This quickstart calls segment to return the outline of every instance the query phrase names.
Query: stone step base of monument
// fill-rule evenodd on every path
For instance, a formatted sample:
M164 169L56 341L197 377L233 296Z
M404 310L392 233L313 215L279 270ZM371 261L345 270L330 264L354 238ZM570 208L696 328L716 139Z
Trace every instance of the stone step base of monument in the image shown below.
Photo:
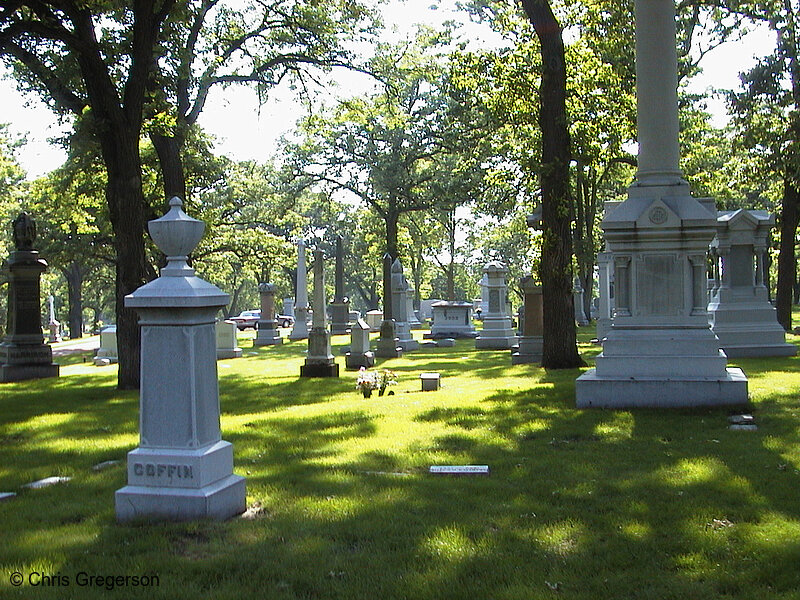
M345 354L345 366L346 370L358 370L362 367L367 368L373 367L375 363L375 357L374 353L370 351L371 352L359 353L355 353L349 352Z
M339 366L336 362L328 364L322 363L309 363L300 366L300 376L303 377L315 378L330 377L339 377Z
M253 342L253 347L258 347L276 345L283 345L283 338L279 336L275 337L265 338L255 338Z
M596 357L596 369L598 376L612 378L641 377L668 378L672 375L677 374L681 377L698 378L716 378L724 375L727 362L726 356L717 348L714 355L663 355L655 356L646 354L639 356L632 355L620 356L605 356L605 349Z
M514 352L511 356L511 365L526 364L537 364L541 363L542 359L542 354L540 353L536 354L532 353Z
M479 335L477 331L473 330L464 330L443 329L431 331L430 333L423 334L423 338L436 340L445 338L462 339L474 339Z
M797 353L797 346L788 343L769 345L742 345L744 346L729 345L721 340L722 349L729 358L768 357L782 357L795 356Z
M483 335L479 335L475 340L475 349L509 349L518 343L518 338L513 335L487 337Z
M398 346L405 352L411 351L419 349L419 342L413 339L404 339L400 338L398 342Z
M740 368L727 368L725 376L715 379L683 377L619 377L615 378L598 376L595 369L589 370L576 380L576 408L665 408L723 406L743 405L748 404L747 380Z
M126 486L115 492L115 507L117 522L123 522L139 520L180 521L207 519L224 520L244 512L246 508L246 485L243 476L231 475L205 487L191 489L170 487Z
M239 358L242 356L243 352L241 348L235 348L233 349L217 349L216 354L218 360L226 359Z
M11 382L44 378L59 377L59 370L60 368L58 364L4 364L0 365L0 382Z

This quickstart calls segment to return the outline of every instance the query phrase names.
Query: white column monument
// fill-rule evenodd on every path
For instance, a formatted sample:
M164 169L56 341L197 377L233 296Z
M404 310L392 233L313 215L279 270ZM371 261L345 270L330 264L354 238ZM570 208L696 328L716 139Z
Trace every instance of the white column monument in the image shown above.
M290 340L303 339L307 339L309 334L308 327L308 316L309 310L307 284L307 275L305 251L305 245L304 240L299 239L297 244L298 248L297 279L294 312L295 322L292 330L288 337Z
M215 338L215 314L229 301L229 296L213 285L197 277L185 261L203 235L204 223L186 216L180 198L171 198L169 213L147 224L151 236L168 260L159 277L126 296L125 305L139 313L141 337L140 446L128 453L127 470L128 485L117 491L115 497L116 518L121 522L141 519L170 521L204 519L225 519L245 511L245 478L233 474L233 446L221 438Z
M616 304L612 327L605 340L595 367L576 380L576 403L578 407L667 407L747 404L747 380L740 369L726 368L727 359L709 326L706 305L706 252L716 230L716 210L713 199L693 199L679 168L676 29L674 0L635 0L636 29L637 127L639 146L638 172L625 201L605 215L602 225L614 266Z

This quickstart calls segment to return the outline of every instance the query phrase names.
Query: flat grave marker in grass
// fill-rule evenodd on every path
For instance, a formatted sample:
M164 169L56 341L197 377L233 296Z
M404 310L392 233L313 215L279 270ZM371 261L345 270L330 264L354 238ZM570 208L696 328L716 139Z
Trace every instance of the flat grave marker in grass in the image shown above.
M69 482L71 479L71 477L52 476L45 478L24 485L21 487L28 489L39 489L63 483Z
M430 467L429 472L432 474L457 475L489 475L489 465L435 465Z

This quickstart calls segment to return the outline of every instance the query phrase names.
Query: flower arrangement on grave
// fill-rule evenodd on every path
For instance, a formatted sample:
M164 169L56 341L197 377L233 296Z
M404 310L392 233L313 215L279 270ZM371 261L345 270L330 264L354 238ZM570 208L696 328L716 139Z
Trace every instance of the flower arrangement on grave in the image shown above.
M386 369L382 369L378 374L378 384L379 396L383 396L388 386L397 384L397 378L396 374L392 371ZM394 394L390 390L389 395Z
M395 373L389 370L383 369L379 371L370 371L362 366L359 370L356 382L356 389L360 391L366 399L372 396L372 390L378 390L379 396L383 396L388 386L397 384L397 377ZM389 395L394 394L390 390Z

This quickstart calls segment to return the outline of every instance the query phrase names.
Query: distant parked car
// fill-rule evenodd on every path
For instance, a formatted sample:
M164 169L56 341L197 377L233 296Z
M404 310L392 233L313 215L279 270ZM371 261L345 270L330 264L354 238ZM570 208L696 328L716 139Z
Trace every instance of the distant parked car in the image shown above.
M290 315L276 315L276 321L279 326L284 328L289 327L293 325L295 321L294 317Z
M261 312L260 310L242 311L238 316L228 318L228 320L235 322L239 330L250 328L256 329L257 323L260 318Z

